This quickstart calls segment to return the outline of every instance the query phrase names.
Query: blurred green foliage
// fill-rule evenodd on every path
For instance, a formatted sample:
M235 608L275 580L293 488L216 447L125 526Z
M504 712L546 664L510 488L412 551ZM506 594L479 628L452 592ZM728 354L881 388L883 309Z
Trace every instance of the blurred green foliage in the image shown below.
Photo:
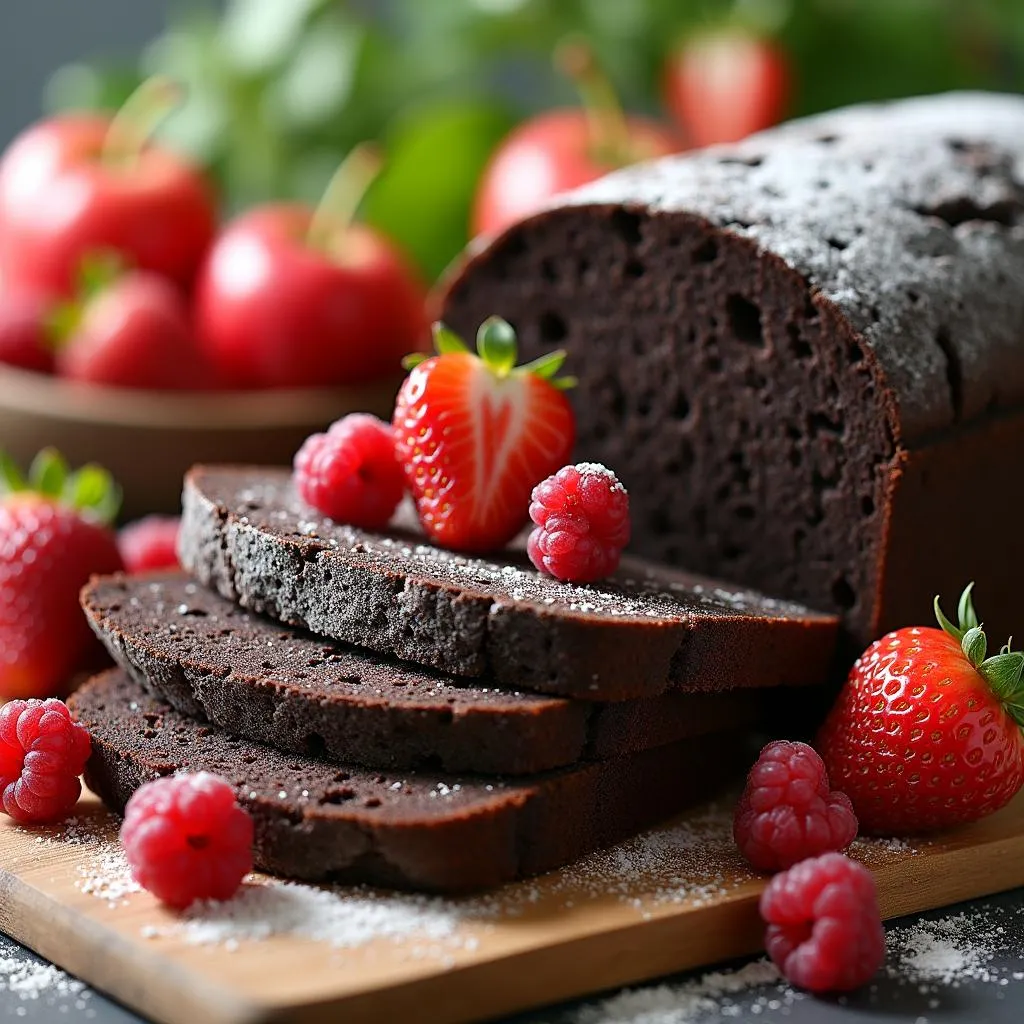
M165 123L161 134L211 169L228 211L271 198L315 199L342 157L358 141L375 137L386 145L390 163L365 202L364 215L404 245L431 279L463 245L473 188L492 148L516 120L546 106L576 102L572 88L552 70L550 56L557 42L570 32L584 32L630 108L657 111L659 70L667 53L689 33L736 21L778 38L791 55L797 86L793 114L807 113L855 101L966 87L1024 90L1024 2L1018 0L362 0L229 0L223 12L201 7L182 12L142 54L136 67L76 64L57 71L48 90L48 105L57 108L118 106L143 76L159 71L181 79L189 88L188 103Z

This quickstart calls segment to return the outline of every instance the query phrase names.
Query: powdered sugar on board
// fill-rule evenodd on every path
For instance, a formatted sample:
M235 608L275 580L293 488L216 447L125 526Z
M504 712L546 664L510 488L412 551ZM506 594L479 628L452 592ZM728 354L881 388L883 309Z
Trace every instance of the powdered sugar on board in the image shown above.
M350 950L380 940L408 945L411 955L448 959L455 949L473 950L498 921L526 916L539 904L567 912L592 902L614 899L646 920L665 908L707 905L754 878L742 860L732 839L731 802L720 805L709 805L676 822L592 854L558 872L474 897L448 898L389 893L354 887L311 886L254 876L235 899L223 904L203 903L174 919L166 915L142 928L145 938L174 938L194 945L219 945L234 951L243 943L287 935ZM70 819L63 828L37 838L37 842L72 844L83 848L76 887L116 908L139 893L109 817L103 814ZM857 841L856 856L872 865L914 855L915 849L900 841Z

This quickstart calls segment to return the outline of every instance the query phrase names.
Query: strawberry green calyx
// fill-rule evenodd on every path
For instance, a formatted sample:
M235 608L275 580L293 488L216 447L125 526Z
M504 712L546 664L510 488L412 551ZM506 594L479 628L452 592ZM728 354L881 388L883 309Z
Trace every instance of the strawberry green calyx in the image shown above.
M1012 639L1000 649L999 654L987 658L987 638L973 606L971 593L973 588L972 582L963 590L958 607L958 625L954 625L941 611L939 597L935 596L934 607L936 617L943 631L958 641L966 657L988 683L1007 711L1020 726L1024 729L1024 652L1011 650Z
M567 390L577 385L577 378L570 376L557 376L568 356L565 350L555 350L521 366L517 366L518 344L515 330L511 324L497 316L490 316L479 326L476 338L476 353L484 364L500 379L515 375L532 374L547 381L558 390ZM469 347L462 338L439 320L432 325L432 332L437 355L456 354L472 354ZM411 370L430 357L422 353L413 353L402 359L404 369Z
M74 509L91 521L105 525L113 523L121 504L121 491L109 472L96 464L90 463L72 472L63 456L53 448L46 448L39 452L31 464L26 478L8 454L0 451L0 497L15 494L33 494L48 498Z
M84 254L77 270L74 297L57 304L49 314L46 324L46 334L54 349L60 349L78 329L87 305L92 299L115 283L129 269L121 254L113 250L95 250Z

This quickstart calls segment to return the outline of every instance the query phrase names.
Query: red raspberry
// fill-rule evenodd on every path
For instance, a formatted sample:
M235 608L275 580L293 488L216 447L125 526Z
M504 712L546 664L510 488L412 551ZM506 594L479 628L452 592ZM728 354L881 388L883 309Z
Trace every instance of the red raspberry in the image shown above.
M199 899L227 900L235 894L245 875L252 870L253 821L250 815L236 804L233 788L223 778L206 772L161 778L140 787L128 801L120 836L135 881L168 905L182 908Z
M394 435L390 425L369 414L355 413L347 416L333 424L326 434L312 434L304 443L294 459L294 482L299 495L309 504L336 521L370 529L383 529L390 520L404 492L404 474L395 452Z
M629 495L613 472L598 463L581 463L565 467L533 488L529 514L536 526L528 538L528 554L535 567L563 581L590 582L612 575L618 565L622 550L630 539Z
M136 573L152 570L178 567L177 542L180 525L180 517L151 515L128 524L119 531L117 541L118 547L127 572Z
M884 961L885 941L873 876L864 866L841 854L829 853L822 856L804 861L773 878L760 899L760 913L769 926L766 932L765 946L771 958L789 982L812 992L849 991L866 984L876 973Z
M0 707L0 788L3 810L15 820L23 824L52 822L64 818L76 804L81 792L80 777L90 753L91 743L88 730L71 720L69 710L61 700L51 699L13 700Z
M734 838L745 858L758 870L775 871L790 867L803 859L846 848L857 835L858 824L849 798L841 792L831 791L824 763L812 747L800 742L776 741L765 746L750 772L734 816Z

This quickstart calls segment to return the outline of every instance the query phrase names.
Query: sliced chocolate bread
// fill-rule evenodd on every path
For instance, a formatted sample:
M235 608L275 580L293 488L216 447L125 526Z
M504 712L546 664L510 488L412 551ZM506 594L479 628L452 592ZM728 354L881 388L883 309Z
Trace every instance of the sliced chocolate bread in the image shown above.
M71 711L92 735L92 754L85 773L88 785L111 807L121 811L131 794L146 781L179 771L212 771L229 780L255 824L255 861L262 870L305 880L350 882L449 892L486 888L563 865L594 849L620 840L710 794L739 768L743 747L735 733L684 741L639 754L514 780L416 773L385 774L333 765L244 741L181 714L115 669L93 679L70 698Z
M556 200L552 207L478 246L448 285L441 315L452 328L467 333L494 313L516 326L524 359L564 347L580 384L571 397L578 416L578 457L611 465L631 492L634 545L640 554L739 581L841 615L859 645L891 628L924 620L936 592L954 597L971 578L996 633L1018 632L1024 619L1024 591L1007 567L1024 561L1024 538L1017 511L1024 500L1024 475L1006 470L1024 461L1024 176L1024 96L951 94L839 111L783 126L744 141L627 168ZM985 538L982 543L955 543L952 538Z
M287 469L197 466L185 478L180 546L183 566L231 601L314 632L464 676L486 678L503 688L526 689L597 701L647 697L670 690L705 691L820 682L826 677L835 646L837 618L698 576L627 557L613 579L597 585L564 584L534 570L521 549L502 552L492 560L459 556L425 543L408 506L396 518L393 532L385 535L340 525L317 514L294 493Z
M134 678L180 711L273 747L373 767L468 771L484 774L529 774L589 759L614 757L710 732L751 727L764 718L768 694L762 690L667 695L636 701L598 704L497 689L322 639L245 611L180 573L95 578L82 592L82 603L90 624L120 666Z

